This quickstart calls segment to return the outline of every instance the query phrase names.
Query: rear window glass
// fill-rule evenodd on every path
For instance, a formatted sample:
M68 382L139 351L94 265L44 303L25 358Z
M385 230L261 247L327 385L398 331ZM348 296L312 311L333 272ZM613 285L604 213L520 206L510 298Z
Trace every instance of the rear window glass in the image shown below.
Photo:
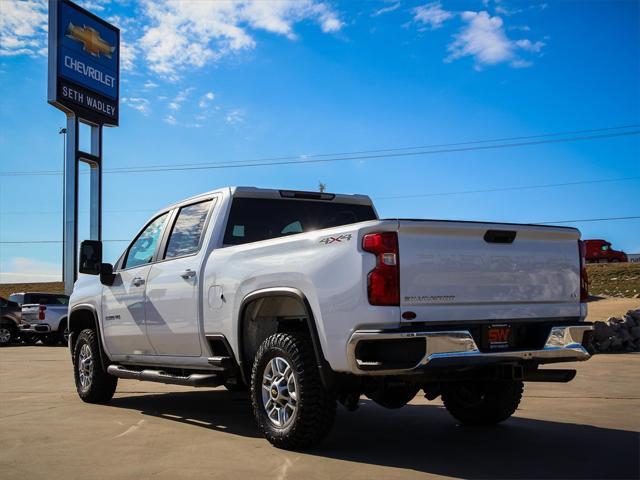
M167 259L191 254L197 252L199 249L201 237L211 202L212 201L206 201L182 207L180 210L171 233L165 255Z
M225 233L224 245L235 245L306 232L320 229L377 219L372 206L340 203L291 200L236 198L233 202Z
M68 297L64 295L46 294L31 294L27 293L24 297L24 304L32 304L55 305L68 305Z

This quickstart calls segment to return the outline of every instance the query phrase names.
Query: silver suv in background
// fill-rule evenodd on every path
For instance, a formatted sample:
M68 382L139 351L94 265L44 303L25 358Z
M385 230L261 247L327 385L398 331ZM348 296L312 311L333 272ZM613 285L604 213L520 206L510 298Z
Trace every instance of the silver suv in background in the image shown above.
M39 340L46 344L66 343L67 338L67 314L69 299L67 295L61 294L26 292L10 294L9 300L14 302L21 306L21 312L22 322L20 326L20 337L27 343L35 343Z

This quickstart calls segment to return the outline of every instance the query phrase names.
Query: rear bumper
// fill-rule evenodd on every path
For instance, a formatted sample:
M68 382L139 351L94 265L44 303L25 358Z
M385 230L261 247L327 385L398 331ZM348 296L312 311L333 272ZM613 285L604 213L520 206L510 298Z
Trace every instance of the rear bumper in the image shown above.
M355 331L348 342L347 351L351 373L362 375L382 375L419 374L431 368L446 367L458 368L503 363L522 363L527 362L539 364L588 360L591 356L583 345L585 333L594 329L589 323L580 325L558 326L552 327L543 347L535 350L481 351L470 332L466 330L429 331L419 332L395 331ZM373 342L382 341L410 341L420 346L420 340L424 340L425 344L418 361L408 364L406 359L400 364L389 362L364 361L358 358L358 346L362 341Z
M35 324L23 323L20 327L20 333L31 334L46 334L51 332L52 330L50 325L41 323L39 324Z

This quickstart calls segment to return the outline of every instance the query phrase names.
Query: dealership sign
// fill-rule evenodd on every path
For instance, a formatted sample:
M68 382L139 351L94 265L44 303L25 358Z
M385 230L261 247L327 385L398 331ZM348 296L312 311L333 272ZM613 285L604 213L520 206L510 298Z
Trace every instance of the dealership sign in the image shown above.
M48 102L68 113L72 113L85 120L101 125L117 126L119 121L119 70L120 36L119 29L68 0L49 0L49 59Z

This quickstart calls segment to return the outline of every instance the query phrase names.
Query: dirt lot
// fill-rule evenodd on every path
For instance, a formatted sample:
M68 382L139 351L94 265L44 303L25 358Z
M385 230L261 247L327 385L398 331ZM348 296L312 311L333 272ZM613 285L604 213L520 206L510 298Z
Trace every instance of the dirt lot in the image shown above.
M81 402L75 393L68 351L64 347L17 346L0 349L0 470L3 479L145 478L304 478L395 479L439 476L473 478L640 478L640 455L640 354L598 355L588 362L566 367L579 369L577 379L568 384L528 383L521 408L511 420L495 428L472 428L458 426L437 401L431 403L419 397L403 409L390 412L364 399L361 409L351 414L340 408L335 428L322 447L305 453L278 451L261 438L254 426L245 395L220 389L192 389L121 379L115 398L109 405L91 405ZM599 311L591 314L605 318L625 311L624 299L595 301Z

